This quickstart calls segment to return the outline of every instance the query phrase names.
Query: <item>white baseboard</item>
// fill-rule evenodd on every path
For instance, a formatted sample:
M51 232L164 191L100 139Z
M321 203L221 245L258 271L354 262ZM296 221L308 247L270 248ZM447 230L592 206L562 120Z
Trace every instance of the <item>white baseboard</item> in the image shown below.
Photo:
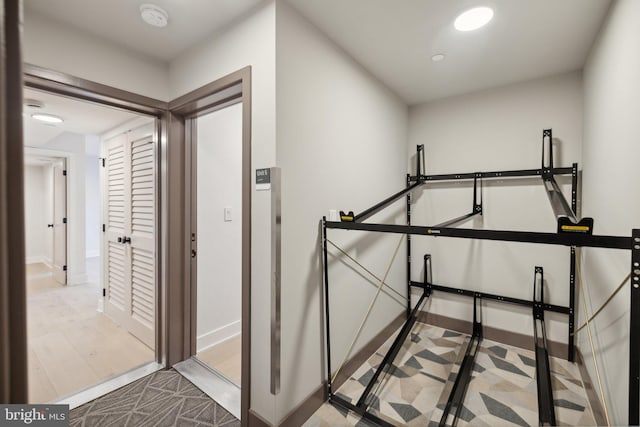
M81 274L71 275L69 274L67 277L67 284L70 285L77 285L87 283L89 280L88 275L85 273Z
M49 268L53 268L53 262L51 258L45 256L44 258L43 256L43 263Z
M236 336L241 333L241 321L239 320L203 334L197 337L197 353Z
M98 248L97 250L87 251L86 254L86 258L90 258L99 257L100 255L100 251Z
M34 256L26 257L26 264L45 263L46 265L46 260L45 256L39 255L38 256Z

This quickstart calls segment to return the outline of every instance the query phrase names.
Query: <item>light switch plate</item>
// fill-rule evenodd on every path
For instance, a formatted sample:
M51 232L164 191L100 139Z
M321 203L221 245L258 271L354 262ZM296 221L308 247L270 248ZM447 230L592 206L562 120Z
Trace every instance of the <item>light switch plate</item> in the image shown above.
M230 207L225 207L224 210L224 220L225 222L229 222L232 221L232 208Z

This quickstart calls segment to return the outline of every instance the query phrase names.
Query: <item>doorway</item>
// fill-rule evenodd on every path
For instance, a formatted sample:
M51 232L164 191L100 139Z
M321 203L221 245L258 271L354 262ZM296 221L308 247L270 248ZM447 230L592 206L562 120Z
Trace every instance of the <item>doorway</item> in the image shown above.
M169 108L175 120L176 135L183 138L186 160L184 189L186 208L185 233L189 262L183 276L189 285L188 305L185 309L185 322L189 333L184 342L189 355L173 367L244 424L249 422L251 371L251 221L252 178L251 109L251 67L246 67L187 94L169 103ZM222 295L216 295L216 284L223 287L225 280L229 286L223 292L239 293L240 319L237 318L237 302L229 307L236 307L234 317L227 317L218 324L206 323L207 311L211 311L212 304L224 302ZM208 360L205 351L217 348L221 353L229 351L230 365L240 363L240 375L225 374L221 364ZM231 129L232 153L207 153L207 150L223 149L225 145L218 145L225 134L218 128L218 136L214 131L216 123L223 125L228 119L237 125L227 127ZM236 267L229 265L225 276L220 275L222 270L206 272L211 262L216 260L222 249ZM234 164L233 172L224 173L217 178L201 172L213 173L213 161L217 161L230 155L222 166L228 170ZM234 196L213 202L212 194L222 195L221 187L234 180L233 186L224 187ZM225 228L229 237L222 245ZM240 345L240 358L236 357L238 341ZM224 245L232 245L237 249L231 250ZM221 182L211 182L212 177ZM224 349L216 345L224 343Z
M108 391L110 381L125 374L135 381L138 370L158 369L155 341L155 276L146 270L155 268L155 264L142 256L140 248L147 244L138 233L142 224L155 231L155 186L148 183L155 180L155 157L147 142L157 141L153 117L93 104L44 91L25 88L24 142L25 146L25 213L27 253L27 329L29 377L29 401L33 403L68 402L72 408L95 397L95 387ZM127 282L125 277L118 277L120 288L142 283L145 295L137 295L137 299L152 300L152 310L143 313L151 331L143 338L131 326L104 309L115 274L105 281L102 272L117 270L110 253L104 250L107 225L116 213L136 227L136 233L128 233L134 241L130 252L135 260L135 271ZM129 148L134 177L122 178L122 184L134 188L136 195L128 198L134 201L136 215L106 208L100 196L114 187L99 184L104 179L110 156L101 154L101 146L115 135L129 135L141 128L141 122L153 130L144 134L144 147L140 150L142 134ZM41 124L35 117L42 114L57 118L55 123ZM155 247L155 237L151 232L151 247ZM125 196L121 195L120 204L124 207ZM115 163L121 160L111 156Z
M191 266L195 271L197 305L196 346L196 358L239 389L241 385L241 352L242 240L242 103L239 102L194 119L195 139L192 143L192 166L195 170L192 188L196 188L196 195L192 203L197 215L191 229L196 241L197 261Z

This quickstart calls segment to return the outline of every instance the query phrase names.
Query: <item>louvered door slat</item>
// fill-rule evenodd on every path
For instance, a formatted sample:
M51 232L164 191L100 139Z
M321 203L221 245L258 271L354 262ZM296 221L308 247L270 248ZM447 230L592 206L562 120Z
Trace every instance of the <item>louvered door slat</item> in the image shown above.
M146 251L133 248L132 255L132 317L148 328L152 329L153 325L155 300L155 275L153 270L154 260L153 253Z
M106 243L105 248L110 255L105 266L105 276L107 287L107 297L105 301L105 312L131 333L151 348L155 348L156 280L155 245L156 204L155 193L155 147L152 139L147 135L153 135L153 127L142 127L117 136L105 142L103 154L107 157L104 172L104 185L106 199L103 214L107 227L104 235ZM130 237L130 242L126 243L118 242L118 237Z

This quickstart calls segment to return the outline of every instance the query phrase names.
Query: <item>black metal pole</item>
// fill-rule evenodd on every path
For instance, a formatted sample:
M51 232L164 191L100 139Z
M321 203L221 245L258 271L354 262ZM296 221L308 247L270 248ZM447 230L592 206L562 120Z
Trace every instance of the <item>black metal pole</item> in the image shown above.
M571 175L571 167L563 167L561 168L553 168L552 170L534 169L511 170L479 172L471 172L444 174L413 176L409 177L411 182L422 181L438 181L461 180L468 180L476 178L497 179L501 179L513 177L542 177L544 172L551 172L555 175Z
M354 412L358 414L365 419L369 421L373 424L377 426L384 427L395 427L394 425L370 413L365 409L358 407L354 405L350 402L344 399L338 395L335 395L332 401L333 404ZM368 424L370 423L359 423L356 425Z
M391 204L399 199L407 193L423 184L419 182L411 185L387 198L381 202L367 209L361 213L355 216L353 222L361 222L380 211Z
M569 308L568 343L568 359L571 363L575 361L575 339L574 335L575 329L575 303L576 271L576 247L572 246L570 250L570 267L569 296ZM578 164L573 162L572 169L572 180L571 207L577 218L577 208Z
M407 233L406 237L407 243L407 306L406 311L407 319L410 315L411 311L411 244L411 235ZM411 192L407 193L406 206L406 217L407 225L410 226L411 224ZM410 185L410 174L407 174L406 179L406 184L408 188Z
M544 426L551 426L556 425L556 421L551 378L546 339L546 331L544 319L544 283L543 268L536 266L535 268L533 290L533 304L534 337L537 391L538 401L539 425Z
M480 344L482 340L482 326L477 310L478 298L474 297L473 326L473 333L465 350L465 354L459 370L457 374L447 402L445 406L438 426L443 426L450 425L455 426L462 412L463 403L472 377L475 360L480 348ZM450 414L453 414L453 420L449 423Z
M629 425L639 425L640 419L640 312L640 229L633 229L632 234L632 255L630 297L630 335L629 344L630 348L629 371Z
M367 398L384 370L392 364L407 338L417 319L418 313L425 299L431 294L426 288L409 317L405 322L385 356L362 393L356 405L358 407L366 409L367 405L365 405Z
M330 340L330 321L329 298L329 288L328 265L327 242L327 236L326 217L323 216L322 223L323 252L324 284L325 319L326 342L327 374L327 394L330 399L333 395L331 376L332 376L331 363Z
M626 236L617 236L595 235L576 233L554 233L474 229L467 229L426 226L410 226L398 224L383 224L348 222L327 222L327 228L334 229L343 229L419 235L478 239L483 240L508 241L517 242L555 245L596 247L627 250L631 249L631 238Z
M571 363L575 361L575 345L574 341L575 325L575 295L576 273L576 247L571 245L570 252L570 268L569 297L568 342L568 359Z

